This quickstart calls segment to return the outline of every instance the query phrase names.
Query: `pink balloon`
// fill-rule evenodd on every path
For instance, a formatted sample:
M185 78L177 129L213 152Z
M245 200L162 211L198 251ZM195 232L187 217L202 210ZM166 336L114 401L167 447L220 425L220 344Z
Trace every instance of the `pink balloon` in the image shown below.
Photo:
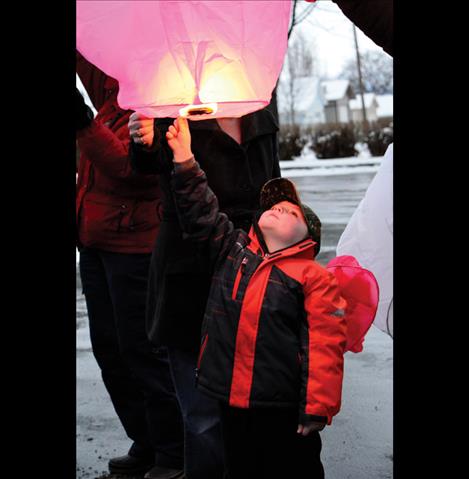
M379 288L375 277L371 272L361 267L355 257L346 255L334 257L327 265L326 269L333 273L337 279L342 297L346 300L347 304L345 312L345 316L347 327L347 338L346 351L359 352L363 350L363 344L364 338L372 323L375 317L378 305L379 297Z
M203 104L212 109L212 114L191 114L191 120L219 117L238 117L265 107L269 102L282 67L286 49L291 6L291 0L203 1L180 0L140 1L99 1L77 0L77 49L92 63L120 83L118 102L121 108L136 110L150 117L178 117L185 106Z

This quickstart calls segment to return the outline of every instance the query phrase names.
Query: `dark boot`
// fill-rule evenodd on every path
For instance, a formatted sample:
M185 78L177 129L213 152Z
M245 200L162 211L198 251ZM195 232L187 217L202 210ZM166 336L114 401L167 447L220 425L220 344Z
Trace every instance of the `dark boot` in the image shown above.
M155 466L145 474L144 479L184 479L184 471L180 470L174 469L158 466Z
M117 457L110 459L108 465L110 473L114 474L131 475L136 475L143 474L150 470L154 465L154 458L144 457L139 457L127 454L127 455Z

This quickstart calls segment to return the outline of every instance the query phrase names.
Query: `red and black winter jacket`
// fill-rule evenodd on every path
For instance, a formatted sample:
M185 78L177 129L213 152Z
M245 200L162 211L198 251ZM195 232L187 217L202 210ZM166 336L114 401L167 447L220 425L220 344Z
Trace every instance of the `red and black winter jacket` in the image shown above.
M138 175L133 171L129 156L129 138L128 122L131 111L120 109L117 102L118 83L91 64L77 52L77 72L94 105L98 112L96 117L89 126L77 132L77 141L80 152L77 184L76 209L79 246L93 247L107 251L122 253L151 253L159 226L161 217L161 196L156 176Z
M213 276L202 329L202 338L197 369L198 387L211 396L241 408L299 406L299 421L313 420L331 423L332 417L340 410L343 372L343 356L346 340L346 328L344 316L345 302L340 295L336 278L313 259L314 240L308 239L269 255L256 222L248 235L244 230L236 230L225 214L219 212L217 198L208 186L205 174L193 159L175 167L171 182L176 201L179 219L185 239L207 244ZM185 293L181 289L181 301Z

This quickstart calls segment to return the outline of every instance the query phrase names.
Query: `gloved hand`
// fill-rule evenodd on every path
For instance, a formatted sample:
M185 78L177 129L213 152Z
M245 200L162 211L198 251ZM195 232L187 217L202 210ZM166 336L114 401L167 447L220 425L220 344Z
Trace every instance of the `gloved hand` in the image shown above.
M90 125L90 124L94 117L93 112L89 106L85 102L83 97L77 87L76 89L76 101L75 99L76 105L75 107L76 111L76 129L80 130Z

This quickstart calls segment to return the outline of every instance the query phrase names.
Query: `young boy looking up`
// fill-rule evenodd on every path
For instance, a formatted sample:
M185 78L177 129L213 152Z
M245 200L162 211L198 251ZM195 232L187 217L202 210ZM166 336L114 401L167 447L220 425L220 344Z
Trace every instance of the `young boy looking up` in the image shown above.
M196 373L198 389L220 401L227 478L292 477L324 478L324 472L320 459L321 441L318 433L340 409L346 329L344 316L345 302L341 297L335 277L313 260L319 250L320 222L311 209L301 203L293 183L283 177L268 181L262 189L260 203L263 211L248 235L242 230L236 230L225 214L219 212L217 198L208 186L206 176L192 156L190 134L186 118L177 118L169 128L166 137L174 155L172 186L185 239L204 243L208 246L213 277L202 329L202 341Z

